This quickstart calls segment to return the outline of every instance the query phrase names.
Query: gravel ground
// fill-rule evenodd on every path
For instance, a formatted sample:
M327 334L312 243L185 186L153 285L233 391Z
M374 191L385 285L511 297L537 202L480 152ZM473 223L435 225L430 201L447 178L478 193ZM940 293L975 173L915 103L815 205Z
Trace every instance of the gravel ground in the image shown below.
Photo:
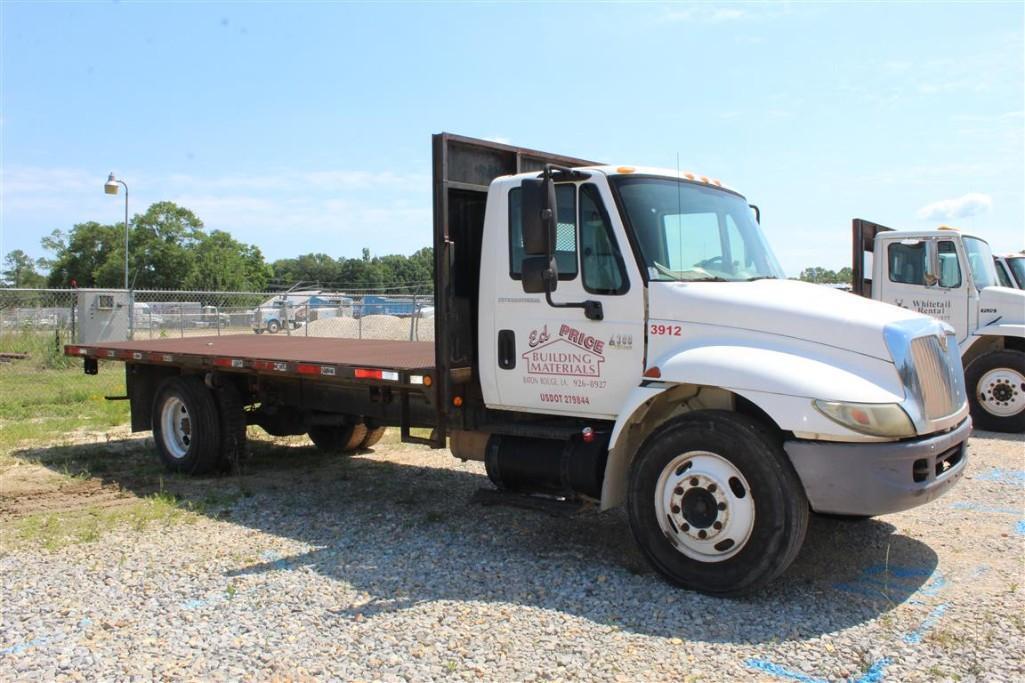
M6 485L0 508L4 542L0 565L4 593L0 621L0 679L381 680L618 680L731 681L736 679L811 681L1023 680L1025 592L1022 561L1025 538L1025 439L982 433L973 438L968 477L946 497L923 508L860 523L814 518L804 550L794 566L768 589L742 600L716 599L672 588L652 573L636 550L623 515L586 511L564 516L474 503L473 493L488 484L478 463L459 463L447 453L386 443L352 459L320 455L299 439L260 444L246 475L203 480L161 479L149 464L145 438L62 448L64 463L105 457L104 475L81 475L57 491ZM196 511L156 527L115 526L96 539L48 551L17 535L43 495L47 514L54 514L54 497L67 490L64 515L87 506L93 494L131 501L160 487ZM11 482L62 461L41 449L16 454L20 465L4 474Z

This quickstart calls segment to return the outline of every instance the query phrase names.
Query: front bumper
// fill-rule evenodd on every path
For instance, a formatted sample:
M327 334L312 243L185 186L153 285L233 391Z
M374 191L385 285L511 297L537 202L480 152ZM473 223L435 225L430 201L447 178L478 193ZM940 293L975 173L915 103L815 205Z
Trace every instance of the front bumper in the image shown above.
M784 447L801 480L812 509L822 513L872 516L900 511L927 503L947 492L963 475L967 460L967 441L972 429L970 418L966 418L960 425L946 433L914 440L878 443L843 443L797 440L786 441Z

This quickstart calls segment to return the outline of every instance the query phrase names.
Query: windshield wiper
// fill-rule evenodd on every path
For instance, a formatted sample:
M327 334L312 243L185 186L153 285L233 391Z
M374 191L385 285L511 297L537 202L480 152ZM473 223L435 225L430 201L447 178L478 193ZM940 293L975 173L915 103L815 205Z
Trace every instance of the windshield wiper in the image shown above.
M770 279L780 279L776 276L770 275L759 275L761 276L756 276L748 278L743 281L747 282L751 282L759 280Z

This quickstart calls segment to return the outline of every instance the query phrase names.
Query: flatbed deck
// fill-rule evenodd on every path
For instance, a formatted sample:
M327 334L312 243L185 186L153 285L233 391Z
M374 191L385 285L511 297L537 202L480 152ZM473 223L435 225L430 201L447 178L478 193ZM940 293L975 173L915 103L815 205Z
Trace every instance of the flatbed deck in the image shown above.
M67 345L66 355L101 360L121 360L126 362L255 372L282 375L316 376L340 379L380 379L409 383L412 376L431 375L435 367L435 347L433 342L418 342L307 337L231 335ZM382 377L367 374L367 369L393 371L390 375ZM422 383L412 378L412 383Z

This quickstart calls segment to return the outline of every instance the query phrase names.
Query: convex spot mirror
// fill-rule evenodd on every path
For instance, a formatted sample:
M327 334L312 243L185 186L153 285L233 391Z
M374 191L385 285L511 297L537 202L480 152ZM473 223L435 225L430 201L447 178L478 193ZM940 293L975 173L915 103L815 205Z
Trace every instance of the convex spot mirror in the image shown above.
M528 256L523 259L521 272L522 286L525 293L542 293L555 291L558 283L557 268L555 258L547 256Z

